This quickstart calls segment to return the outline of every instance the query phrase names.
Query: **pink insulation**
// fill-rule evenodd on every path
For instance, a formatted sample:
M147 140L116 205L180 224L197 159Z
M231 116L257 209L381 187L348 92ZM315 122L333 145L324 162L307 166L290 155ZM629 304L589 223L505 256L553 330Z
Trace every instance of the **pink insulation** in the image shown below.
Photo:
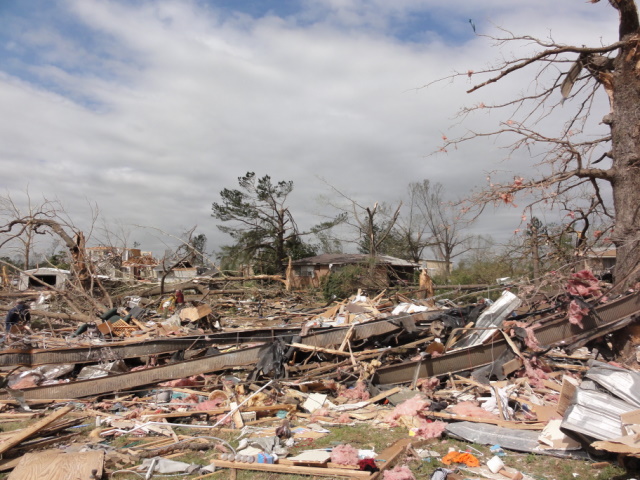
M433 422L425 423L421 426L415 429L414 432L417 437L421 439L425 439L439 438L445 430L447 423L440 421L435 421Z
M217 398L212 400L208 400L198 403L193 409L197 411L201 411L212 410L218 408L226 402L223 398Z
M332 415L329 409L325 407L320 407L311 413L311 416L309 417L309 421L312 422L316 421L317 419L322 418L332 417Z
M339 383L332 379L328 380L323 380L323 386L327 389L332 391L335 392L339 390L341 386Z
M435 391L440 384L440 380L436 377L432 377L430 378L421 378L417 380L416 385L419 390L425 392L431 392Z
M350 415L348 414L350 413L344 412L335 420L336 423L347 424L352 422Z
M582 322L583 317L589 313L589 309L585 307L581 307L575 300L572 300L569 305L568 314L568 319L570 323L577 325L581 328L584 329Z
M339 396L348 399L358 401L362 401L369 400L370 395L366 388L365 384L361 381L357 381L354 387L346 389L341 390Z
M525 369L525 373L528 379L530 384L538 388L545 388L544 381L549 378L547 374L540 368L536 366L537 360L535 357L530 361L525 359L524 362Z
M486 418L497 419L499 418L496 414L489 412L478 406L474 403L469 401L465 401L449 407L447 411L451 412L457 415L469 417Z
M34 387L38 386L43 377L39 376L33 375L29 375L20 379L10 387L15 390L20 390Z
M201 375L196 375L191 377L164 382L159 384L160 386L173 387L185 387L202 385L206 379Z
M386 421L394 424L397 419L402 416L416 416L422 410L428 407L431 403L429 400L417 395L416 396L403 402L395 407L393 411L387 416Z
M397 465L393 469L387 470L383 472L383 480L416 480L415 477L409 468L405 465Z
M517 327L521 328L525 330L527 335L524 340L525 343L528 348L533 351L536 352L541 350L539 343L536 337L532 326L524 322L514 321L508 321L504 322L505 331L506 329L511 337L515 335L513 328Z
M568 293L584 297L599 296L600 294L600 288L598 279L588 270L583 270L571 275L571 276L567 284L566 289Z
M331 453L331 462L342 465L357 465L359 460L358 455L358 450L352 446L348 444L338 445L339 446L334 447Z

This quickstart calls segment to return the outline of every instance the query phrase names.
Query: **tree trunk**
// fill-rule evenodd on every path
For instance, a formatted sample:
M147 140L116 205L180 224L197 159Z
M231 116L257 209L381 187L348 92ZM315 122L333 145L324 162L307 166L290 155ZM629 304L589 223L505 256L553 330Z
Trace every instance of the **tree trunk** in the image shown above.
M532 220L531 227L531 249L533 269L534 284L539 286L540 280L540 264L539 247L539 243L538 230L536 225L534 225Z
M640 189L640 69L637 65L640 60L640 51L637 40L632 41L630 37L639 34L637 27L633 32L623 31L622 27L630 24L638 26L637 12L633 1L621 1L627 10L621 9L621 34L625 34L622 39L631 41L619 53L615 61L615 67L611 78L613 95L611 132L612 136L612 185L615 214L615 227L612 238L617 250L617 258L615 272L616 282L622 282L624 288L633 284L640 278L638 268L640 261L640 215L638 197ZM625 15L633 18L625 19ZM608 87L603 80L603 86ZM634 7L629 11L630 6Z
M278 210L278 229L276 237L275 248L276 263L277 271L276 273L281 274L285 274L285 266L284 262L285 258L285 237L286 229L285 220L286 222L285 213L285 209Z

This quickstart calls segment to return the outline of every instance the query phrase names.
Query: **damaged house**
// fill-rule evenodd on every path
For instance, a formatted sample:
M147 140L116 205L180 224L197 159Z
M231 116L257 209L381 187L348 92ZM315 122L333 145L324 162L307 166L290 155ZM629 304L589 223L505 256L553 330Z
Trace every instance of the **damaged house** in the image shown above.
M292 262L293 272L292 282L296 288L319 287L322 278L347 266L359 265L368 267L372 257L366 254L323 254L318 256L303 258ZM380 255L374 258L375 275L383 284L390 285L396 283L409 282L414 282L414 272L420 268L419 264L390 256Z
M56 268L35 268L37 269L26 270L21 272L19 277L18 290L22 291L34 288L45 288L49 286L58 290L62 290L70 274L70 271Z
M178 283L188 281L198 276L198 267L192 265L188 260L184 260L172 265L166 265L160 264L154 268L155 275L154 276L156 281L161 281L164 277L164 281L168 283Z
M616 249L613 247L601 248L593 248L585 257L584 264L585 262L585 268L590 269L594 274L600 278L607 279L606 276L610 277L616 264Z
M126 248L103 246L86 248L89 259L96 268L96 273L100 275L105 275L113 279L136 280L151 280L155 279L154 268L158 265L158 261L154 258L151 252L146 252L136 248Z

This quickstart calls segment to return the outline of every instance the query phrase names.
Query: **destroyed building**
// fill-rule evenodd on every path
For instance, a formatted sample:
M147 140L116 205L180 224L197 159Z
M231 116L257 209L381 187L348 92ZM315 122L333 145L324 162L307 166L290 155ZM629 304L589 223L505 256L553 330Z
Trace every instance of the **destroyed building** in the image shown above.
M372 259L371 255L361 254L324 254L292 261L294 276L292 280L296 288L305 287L319 287L322 278L347 266L364 266L371 267L372 262L376 279L383 284L389 285L394 282L401 281L409 282L414 280L414 272L420 268L420 264L385 255L379 255Z
M132 280L155 279L154 267L158 266L158 261L153 256L151 252L143 251L137 248L125 248L106 246L86 247L88 259L92 262L97 275L104 275L114 279Z

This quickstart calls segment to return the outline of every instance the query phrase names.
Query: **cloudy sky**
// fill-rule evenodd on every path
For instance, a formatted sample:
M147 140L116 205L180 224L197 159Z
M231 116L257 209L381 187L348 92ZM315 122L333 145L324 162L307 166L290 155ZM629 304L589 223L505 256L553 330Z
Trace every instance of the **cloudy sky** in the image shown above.
M24 208L27 191L33 203L57 198L76 225L86 229L91 224L93 204L98 207L103 223L128 232L128 239L160 255L171 239L160 234L160 230L176 236L193 227L208 236L210 250L228 242L209 214L222 189L237 187L237 178L249 172L295 182L290 207L303 228L319 221L318 215L333 213L319 198L332 195L327 182L368 206L377 202L397 203L405 194L408 183L426 179L443 183L454 198L485 184L487 171L498 169L509 175L526 170L531 161L524 153L505 164L499 142L478 143L443 155L430 155L448 137L505 120L496 113L457 124L454 115L462 106L498 100L523 89L522 79L467 95L469 79L421 86L457 71L478 70L509 54L509 49L499 50L479 34L496 34L499 26L519 34L552 36L556 41L591 45L616 40L616 13L605 1L594 5L581 0L271 0L0 0L0 164L2 192ZM502 209L485 215L475 230L504 238L517 227L521 211ZM98 243L101 234L96 230L91 240Z

